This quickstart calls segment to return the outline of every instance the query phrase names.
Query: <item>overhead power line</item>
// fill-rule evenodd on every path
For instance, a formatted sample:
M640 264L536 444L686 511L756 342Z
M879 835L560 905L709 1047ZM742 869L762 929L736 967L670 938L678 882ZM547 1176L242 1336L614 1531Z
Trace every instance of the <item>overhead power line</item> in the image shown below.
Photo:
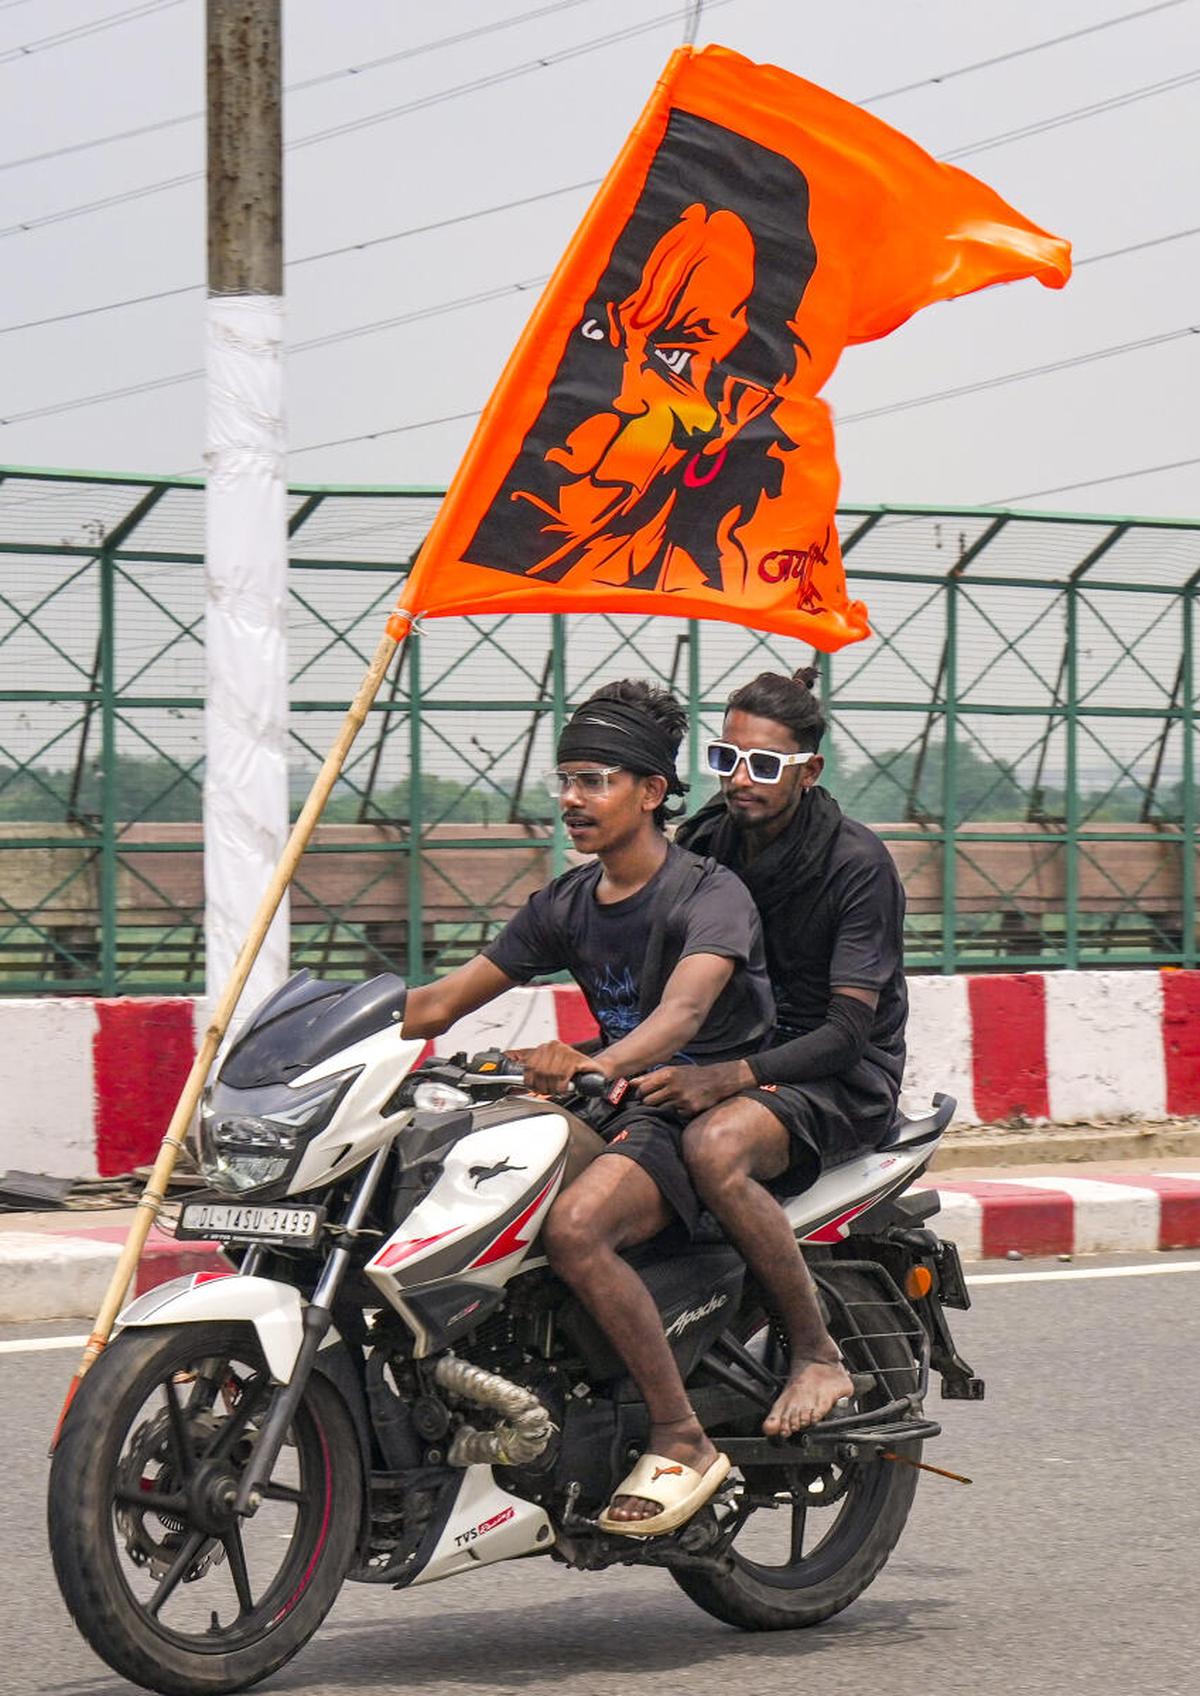
M286 144L285 151L297 151L341 136L359 132L516 79L660 29L686 16L686 9L676 8L648 20L483 76L376 112L313 132ZM26 233L204 180L202 170L179 174L0 228L0 239ZM713 7L731 4L733 0L708 0Z
M1097 116L1193 84L1200 79L1200 67L1177 76L1131 90L1088 105L1061 113L966 144L938 156L942 160L948 162L983 152Z
M374 237L340 245L288 260L285 268L290 271L320 261L368 251L387 244L457 226L573 193L578 193L597 187L602 179L597 177L588 179ZM159 290L0 327L0 336L84 319L114 311L200 292L205 285L199 282ZM1087 266L1130 255L1200 235L1200 226L1192 226L1166 233L1096 254L1073 258L1073 269L1077 271Z
M1047 375L1158 346L1200 334L1200 325L1189 325L1170 331L1098 349L1085 353L902 400L843 416L838 419L839 428L863 421L885 416Z
M1049 374L1062 370L1200 334L1200 324L1132 342L1120 344L1064 360L984 379L978 382L839 418L836 425L839 430L850 423L905 410L937 400L952 398ZM341 438L336 442L314 444L291 451L307 452L323 446L341 446L357 441L371 440L390 433L386 428L362 436ZM448 420L433 419L408 423L400 428L410 431ZM478 414L461 414L454 417L474 416Z
M837 420L839 429L854 423L1035 378L1199 335L1200 325L1192 325L1133 341L1117 344L1060 360L995 376L845 416ZM334 332L294 344L289 351L293 355L336 344L539 288L547 279L543 276L503 284L494 288ZM199 380L205 373L197 368L1 417L0 427L36 420ZM356 437L342 438L336 445L389 433L387 429ZM436 419L405 424L405 431L446 420Z
M1023 493L1010 495L984 504L1001 508L1014 502L1124 481L1200 465L1200 455L1187 458L1105 475Z
M1065 33L998 54L861 99L858 104L869 106L932 86L940 85L960 77L1003 64L1061 45L1192 2L1192 0L1158 0L1158 3L1103 20Z
M360 443L445 424L478 419L480 408L476 407L470 410L383 428L378 430L289 448L289 458L319 450Z
M540 287L546 280L545 275L500 285L471 295L436 303L406 312L305 340L291 345L288 355L295 355L465 309ZM0 427L41 419L200 380L205 374L203 368L195 368L84 396L0 417Z
M420 43L377 58L326 72L285 85L284 93L290 95L350 77L358 76L444 48L462 44L496 31L506 29L584 4L592 4L595 0L552 0L535 8L427 42ZM202 120L206 116L203 108L189 112L0 163L0 171L48 161Z
M1158 0L1159 3L980 60L863 98L858 104L869 106L1021 58L1185 4L1193 0ZM353 76L358 76L448 46L457 45L499 30L511 28L557 11L568 9L592 0L554 0L552 3L360 63L287 84L284 92L292 94ZM200 109L0 163L0 172L42 162L199 121L205 116ZM693 39L700 18L696 0L692 0L685 28ZM30 0L0 0L0 12L15 4L28 4Z
M310 264L472 222L481 218L520 208L572 193L594 188L601 179L593 178L404 229L381 236L341 245L287 261L285 269L290 271ZM198 283L178 286L91 307L0 327L0 335L72 321L128 307L200 292L205 285Z
M0 51L0 65L30 57L58 46L64 45L155 14L181 4L183 0L145 0L142 4L129 8L122 12L8 49Z
M1171 242L1200 234L1200 225L1129 244L1097 254L1072 259L1073 269L1078 270L1086 266L1154 248Z

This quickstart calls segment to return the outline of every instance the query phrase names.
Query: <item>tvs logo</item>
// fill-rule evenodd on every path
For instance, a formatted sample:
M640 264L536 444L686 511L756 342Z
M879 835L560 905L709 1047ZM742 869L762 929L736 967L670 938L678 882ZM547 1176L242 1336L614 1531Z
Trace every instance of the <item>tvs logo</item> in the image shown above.
M468 1545L489 1532L511 1521L515 1515L515 1508L509 1507L487 1520L455 1537L455 1545L460 1548Z
M770 584L779 584L792 579L796 584L796 605L799 610L812 611L820 607L821 599L813 583L813 575L818 565L829 565L828 552L832 531L828 526L823 541L811 543L808 547L800 550L788 549L773 551L763 556L758 565L758 574L761 580Z

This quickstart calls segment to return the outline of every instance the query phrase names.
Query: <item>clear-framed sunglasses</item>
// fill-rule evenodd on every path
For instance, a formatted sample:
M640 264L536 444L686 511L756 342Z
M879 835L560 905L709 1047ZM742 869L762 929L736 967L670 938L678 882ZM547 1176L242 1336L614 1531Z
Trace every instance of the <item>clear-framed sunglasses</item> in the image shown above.
M561 799L573 786L580 795L592 797L607 794L611 776L624 769L618 765L588 769L577 772L569 772L559 769L549 771L544 774L545 787L552 798Z
M764 784L777 784L781 779L785 768L805 763L813 757L813 751L790 753L755 748L743 749L725 741L710 741L706 746L706 758L709 769L723 778L733 777L740 762L745 761L748 773L753 782Z

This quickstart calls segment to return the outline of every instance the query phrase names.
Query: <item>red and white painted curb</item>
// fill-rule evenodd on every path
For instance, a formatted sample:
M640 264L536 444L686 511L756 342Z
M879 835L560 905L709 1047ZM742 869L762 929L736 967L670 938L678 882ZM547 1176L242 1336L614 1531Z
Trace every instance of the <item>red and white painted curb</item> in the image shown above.
M1060 1122L1200 1116L1200 971L1163 970L910 978L909 1066L904 1086L909 1100L924 1104L936 1090L957 1097L959 1124L991 1123L1016 1116ZM202 1004L188 998L82 999L0 1000L0 1171L13 1168L77 1177L114 1175L153 1158L195 1051ZM517 989L458 1024L437 1043L442 1052L491 1046L528 1046L556 1036L573 1043L595 1033L583 996L571 986Z
M930 1222L941 1236L957 1243L964 1261L1001 1258L1015 1251L1024 1256L1079 1255L1200 1248L1200 1173L1109 1174L1086 1177L1002 1177L968 1182L934 1175L919 1186L938 1190L943 1208ZM123 1226L87 1227L66 1214L46 1230L0 1232L0 1323L26 1323L33 1320L90 1318L99 1308L126 1232ZM215 1243L180 1243L155 1228L139 1266L135 1294L182 1274L223 1269L227 1265Z
M36 1231L6 1230L0 1232L0 1323L25 1323L35 1320L91 1318L101 1305L127 1233L126 1225L86 1226L77 1214L63 1214ZM180 1275L229 1267L217 1243L179 1242L155 1226L151 1231L136 1272L132 1297Z
M956 1242L964 1260L999 1258L1014 1252L1027 1256L1133 1253L1200 1247L1200 1171L1074 1176L1011 1176L965 1181L932 1174L917 1187L936 1189L941 1198L941 1210L930 1222L939 1235Z

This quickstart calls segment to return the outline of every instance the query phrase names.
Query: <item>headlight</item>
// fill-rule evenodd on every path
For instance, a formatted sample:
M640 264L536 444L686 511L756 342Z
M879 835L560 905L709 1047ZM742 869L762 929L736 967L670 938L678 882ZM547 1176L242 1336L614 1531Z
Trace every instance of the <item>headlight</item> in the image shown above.
M327 1119L356 1072L325 1082L319 1090L290 1106L260 1115L221 1110L206 1099L200 1113L200 1170L211 1186L235 1193L275 1184L286 1176L303 1141Z
M414 1105L418 1111L439 1113L472 1107L472 1097L466 1092L452 1085L438 1081L425 1081L414 1086L412 1098Z

